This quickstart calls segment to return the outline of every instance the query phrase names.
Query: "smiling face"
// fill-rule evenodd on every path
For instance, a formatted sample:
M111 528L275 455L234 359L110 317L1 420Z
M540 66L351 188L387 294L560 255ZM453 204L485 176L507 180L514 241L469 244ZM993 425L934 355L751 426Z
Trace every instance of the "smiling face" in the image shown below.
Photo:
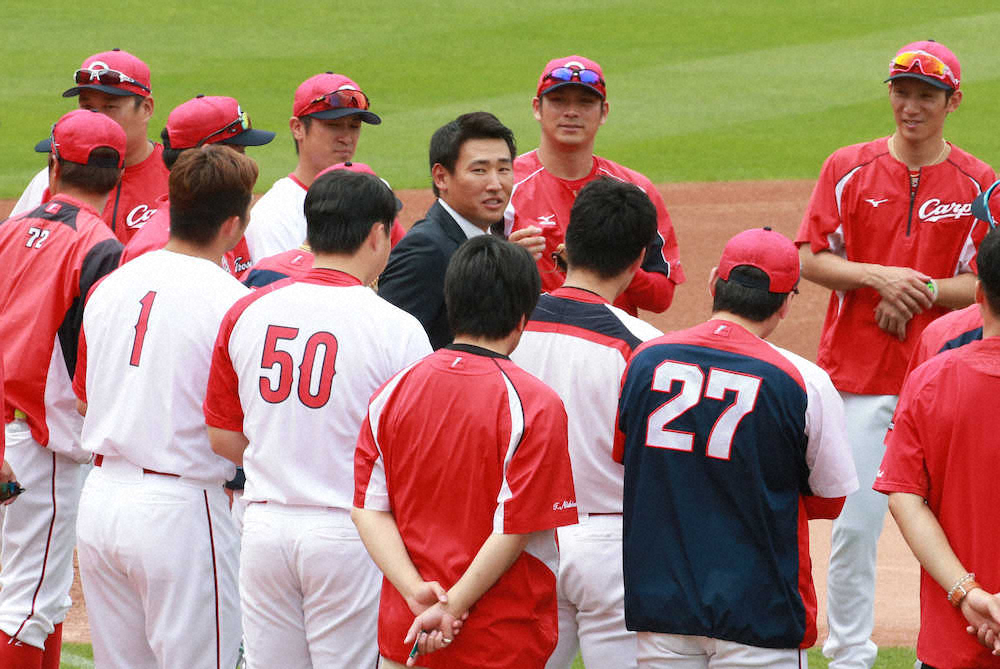
M954 91L949 99L945 90L915 78L899 78L892 81L889 86L889 98L892 108L898 136L911 144L940 141L945 120L948 114L957 109L962 97L961 91Z
M533 109L535 118L540 124L543 138L551 142L568 147L592 145L598 130L607 118L608 104L595 93L584 86L574 85L564 85L546 94L541 98L533 98Z
M432 175L442 200L470 222L483 229L502 219L513 185L513 157L507 143L502 139L469 139L462 144L452 173L439 163L433 166Z

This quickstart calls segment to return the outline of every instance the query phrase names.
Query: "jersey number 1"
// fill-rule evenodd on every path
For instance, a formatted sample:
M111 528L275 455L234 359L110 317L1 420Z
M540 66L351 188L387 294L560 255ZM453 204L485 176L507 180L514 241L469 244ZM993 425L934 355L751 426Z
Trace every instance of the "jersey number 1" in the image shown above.
M706 452L709 457L725 460L729 459L736 430L743 417L752 411L755 405L761 382L760 378L716 368L710 370L706 387L704 371L697 365L667 360L660 364L655 371L652 383L652 390L668 393L675 381L682 384L680 392L650 414L647 424L646 446L652 447L691 452L694 445L694 432L668 429L669 424L701 402L703 398L723 400L727 390L735 391L735 400L721 412L712 429L708 439Z
M148 321L152 306L156 295L156 291L150 291L139 301L142 306L138 321L134 327L135 333L130 359L130 365L135 367L139 366L144 340L148 326Z
M336 338L332 333L321 331L311 335L305 344L302 362L298 365L299 375L297 386L297 395L304 406L315 409L320 408L328 402L331 395L338 345ZM279 403L289 398L293 382L293 371L295 363L290 352L278 348L279 341L291 341L298 337L299 328L270 325L267 330L261 364L262 369L271 369L278 366L278 386L273 388L271 379L266 376L259 377L259 387L262 398L269 403ZM318 367L319 374L318 383L314 384L313 376ZM320 354L322 358L317 366L317 358ZM324 348L321 355L319 350L320 347Z

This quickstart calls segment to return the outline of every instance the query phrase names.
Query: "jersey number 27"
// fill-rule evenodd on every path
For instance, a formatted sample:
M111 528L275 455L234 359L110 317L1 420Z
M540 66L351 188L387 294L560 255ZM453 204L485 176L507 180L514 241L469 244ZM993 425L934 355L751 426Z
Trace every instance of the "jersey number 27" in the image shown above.
M754 408L761 383L761 378L712 367L705 384L705 374L698 365L668 360L660 364L655 370L651 389L661 392L669 392L674 382L682 383L680 392L651 413L647 422L646 446L651 447L691 452L694 446L694 432L670 429L669 425L683 414L697 406L704 399L723 400L727 390L735 391L735 401L723 410L714 424L708 439L706 453L709 457L726 460L730 458L733 439L740 422Z

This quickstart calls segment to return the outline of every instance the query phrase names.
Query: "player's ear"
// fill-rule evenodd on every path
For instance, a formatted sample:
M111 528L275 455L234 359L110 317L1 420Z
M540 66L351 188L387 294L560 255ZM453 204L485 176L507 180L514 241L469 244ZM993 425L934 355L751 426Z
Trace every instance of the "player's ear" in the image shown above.
M536 121L541 121L541 105L542 103L541 98L536 96L532 100L532 104L533 114Z
M975 303L981 306L985 304L986 299L985 294L981 281L977 279L975 285Z
M712 268L710 274L708 286L711 297L715 298L716 286L716 282L718 278L718 266Z
M435 163L431 169L431 174L433 183L441 193L445 193L447 190L447 177L451 175L446 168L439 163Z
M59 164L54 155L50 152L48 156L49 186L49 192L54 194L59 191L58 184L61 174L61 169Z
M602 102L602 111L600 121L600 125L603 125L606 121L608 114L609 109L609 105L606 100Z
M305 129L301 119L293 115L289 120L289 125L294 141L301 142L305 135Z
M795 294L794 292L789 292L786 296L781 306L778 311L779 317L781 319L785 319L790 312L792 299Z
M962 100L962 90L955 90L951 95L946 105L946 110L948 113L956 111L960 104Z

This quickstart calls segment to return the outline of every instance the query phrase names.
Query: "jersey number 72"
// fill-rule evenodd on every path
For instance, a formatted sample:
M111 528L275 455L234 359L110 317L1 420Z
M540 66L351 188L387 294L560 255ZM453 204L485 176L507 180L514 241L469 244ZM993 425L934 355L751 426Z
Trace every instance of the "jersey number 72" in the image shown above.
M686 412L694 408L705 399L723 400L727 390L735 391L735 401L723 410L714 424L708 439L706 453L708 457L726 460L730 458L733 439L740 422L754 408L761 383L761 378L717 368L710 368L706 385L704 373L698 365L669 360L659 364L653 375L652 391L669 392L675 381L682 383L680 392L651 413L647 422L646 446L651 447L691 452L694 446L694 432L670 429L668 426Z

